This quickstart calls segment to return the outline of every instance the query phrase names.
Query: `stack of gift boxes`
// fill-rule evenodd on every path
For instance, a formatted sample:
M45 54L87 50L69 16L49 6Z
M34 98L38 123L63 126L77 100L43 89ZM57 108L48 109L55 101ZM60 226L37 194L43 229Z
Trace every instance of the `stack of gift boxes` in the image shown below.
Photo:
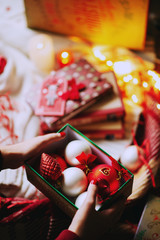
M31 90L27 96L27 100L33 108L36 115L39 116L41 129L41 133L56 132L67 123L68 123L80 131L88 137L92 139L119 139L124 137L124 119L125 111L120 90L117 84L117 79L113 71L101 73L96 70L89 62L84 59L80 59L73 63L56 71L56 73L49 75L42 83Z

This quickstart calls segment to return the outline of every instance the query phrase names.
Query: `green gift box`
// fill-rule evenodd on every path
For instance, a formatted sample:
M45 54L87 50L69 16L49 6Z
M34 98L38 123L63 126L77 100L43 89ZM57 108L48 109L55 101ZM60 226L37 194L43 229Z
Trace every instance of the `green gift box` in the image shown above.
M41 176L39 169L40 162L41 158L41 154L33 159L25 161L26 172L28 180L36 187L65 213L72 218L78 208L74 203L75 199L69 198L62 193L59 189L54 186ZM91 148L92 154L96 155L99 162L100 163L111 165L112 161L116 161L115 159L98 146L92 141L72 126L70 124L66 124L65 126L61 128L58 132L65 132L67 137L57 142L52 143L45 149L45 153L63 152L63 151L68 143L74 140L81 140L87 143ZM118 162L121 168L126 172L128 177L120 186L117 192L116 191L113 195L106 199L98 210L99 211L107 208L115 199L120 197L127 198L131 194L132 190L133 178L133 174Z

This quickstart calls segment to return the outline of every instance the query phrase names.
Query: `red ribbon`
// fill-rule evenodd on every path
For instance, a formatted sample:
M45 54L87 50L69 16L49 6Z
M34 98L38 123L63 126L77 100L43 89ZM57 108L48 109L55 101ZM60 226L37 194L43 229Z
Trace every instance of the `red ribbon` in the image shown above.
M95 155L91 154L87 154L83 152L81 154L76 157L76 158L80 163L81 164L77 166L80 167L84 172L85 170L85 172L87 175L90 170L90 165L94 162L97 157Z
M66 100L78 100L80 99L80 95L79 91L80 91L85 88L85 84L82 83L76 84L76 82L74 78L72 78L72 79L68 81L69 90L64 93L63 93L61 97Z
M130 177L130 175L126 169L122 168L120 164L111 156L108 157L112 160L112 165L118 172L118 179L116 180L119 180L123 177L126 182Z

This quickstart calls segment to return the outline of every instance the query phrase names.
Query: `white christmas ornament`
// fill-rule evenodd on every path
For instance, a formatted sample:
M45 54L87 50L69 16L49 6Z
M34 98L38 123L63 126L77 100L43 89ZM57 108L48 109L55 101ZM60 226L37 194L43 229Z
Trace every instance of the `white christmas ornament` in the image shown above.
M74 197L78 196L81 193L85 191L88 185L88 181L86 176L84 172L79 168L75 167L70 167L66 169L65 169L62 174L63 178L62 179L62 186L61 186L63 193L67 195L67 196Z
M72 166L76 166L77 165L81 163L75 158L83 152L87 154L91 154L91 149L89 145L85 142L81 140L72 140L74 141L69 142L66 147L65 150L65 159L68 164Z
M87 195L87 191L86 191L82 193L76 198L75 205L76 206L79 208L81 207ZM96 198L96 202L95 209L98 210L101 206L101 205L98 200L98 198Z
M135 145L130 145L132 146L129 146L125 149L120 158L120 160L123 166L125 167L129 170L133 172L137 170L140 167L142 163L139 157L139 154L142 154L144 157L144 153L143 149Z

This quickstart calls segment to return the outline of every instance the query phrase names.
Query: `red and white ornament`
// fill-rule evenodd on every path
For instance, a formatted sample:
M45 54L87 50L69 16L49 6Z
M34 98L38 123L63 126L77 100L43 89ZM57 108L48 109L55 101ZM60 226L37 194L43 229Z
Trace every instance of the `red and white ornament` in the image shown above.
M120 161L122 165L132 172L134 172L142 165L142 161L140 159L140 155L144 156L145 154L143 150L143 149L138 146L134 145L131 145L127 147L122 154L120 158Z
M85 191L88 185L88 180L84 172L80 169L76 167L70 167L66 169L65 169L62 174L62 178L61 187L63 193L70 197L75 197L79 195L81 193Z
M98 195L100 196L101 200L105 200L105 199L113 194L119 189L120 185L120 181L119 177L118 172L114 167L107 164L100 164L93 168L89 174L88 173L88 178L89 182L93 179L96 183L98 187Z
M66 162L70 165L73 166L79 165L80 163L76 157L80 155L83 151L86 154L91 154L91 149L89 145L84 141L80 140L74 140L70 142L69 142L66 147L65 150L64 154Z

